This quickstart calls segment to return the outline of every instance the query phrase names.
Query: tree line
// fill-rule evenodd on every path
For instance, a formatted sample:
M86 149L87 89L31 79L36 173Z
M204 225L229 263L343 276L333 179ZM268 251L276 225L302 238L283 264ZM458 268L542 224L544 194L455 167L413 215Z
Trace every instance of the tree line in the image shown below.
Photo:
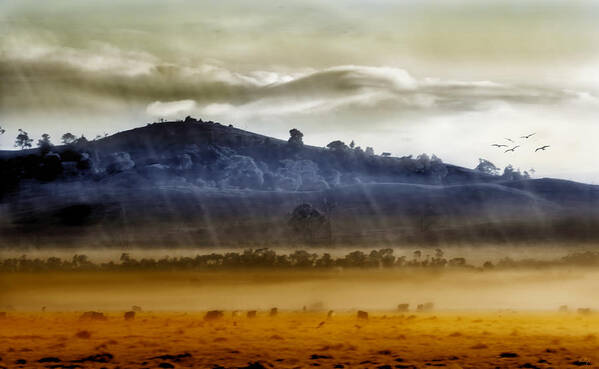
M510 258L504 258L494 263L488 261L479 267L469 264L464 257L445 258L442 249L436 249L430 254L425 255L419 250L414 251L411 257L403 256L395 257L393 249L387 248L365 252L357 250L336 258L329 253L318 254L299 249L286 255L267 248L247 249L240 252L215 253L199 255L192 257L180 257L146 258L136 259L128 253L122 253L118 261L94 262L84 254L75 254L70 260L57 257L41 258L29 258L26 254L20 257L0 259L0 272L82 271L168 270L204 270L261 268L280 269L301 269L364 268L423 268L436 269L463 268L475 270L509 269L518 268L545 268L561 266L599 266L599 252L585 252L575 253L553 260L540 260L532 259L514 260Z

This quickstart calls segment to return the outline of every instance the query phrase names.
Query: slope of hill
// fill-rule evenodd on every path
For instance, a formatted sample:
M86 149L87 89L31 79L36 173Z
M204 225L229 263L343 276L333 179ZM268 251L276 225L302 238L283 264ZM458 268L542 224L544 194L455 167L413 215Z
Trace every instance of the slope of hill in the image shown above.
M92 142L80 141L70 145L52 147L50 152L35 150L0 152L0 169L3 180L0 207L0 230L2 247L82 246L266 246L304 244L336 245L467 244L486 242L593 242L599 239L599 214L597 210L599 187L555 179L528 179L515 175L511 178L495 176L443 163L435 157L402 158L382 157L340 144L322 148L279 140L211 122L202 122L189 118L184 122L155 123Z

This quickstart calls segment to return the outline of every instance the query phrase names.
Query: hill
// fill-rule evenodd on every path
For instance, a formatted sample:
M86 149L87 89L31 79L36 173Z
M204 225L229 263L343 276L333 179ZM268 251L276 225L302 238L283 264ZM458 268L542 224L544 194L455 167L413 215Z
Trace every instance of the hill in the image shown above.
M368 150L349 147L339 142L324 148L303 145L300 135L289 142L260 135L216 123L187 118L184 122L155 123L94 141L80 140L68 145L56 146L44 151L39 149L0 152L0 173L3 179L0 196L1 247L93 246L204 247L303 245L335 245L467 244L521 242L594 242L599 239L598 186L553 179L529 179L516 172L509 176L497 176L444 163L438 158L425 156L396 158L375 155Z

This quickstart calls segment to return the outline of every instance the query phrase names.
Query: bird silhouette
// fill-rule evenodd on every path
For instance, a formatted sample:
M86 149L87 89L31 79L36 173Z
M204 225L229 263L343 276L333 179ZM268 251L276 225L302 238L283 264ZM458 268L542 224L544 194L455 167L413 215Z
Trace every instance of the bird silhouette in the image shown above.
M504 147L508 147L508 145L500 144L492 144L491 146L497 147L499 148Z
M549 145L546 145L539 147L535 149L535 153L536 152L540 150L545 151L545 149L550 147Z
M513 140L509 138L504 138L507 140L513 143L514 143L514 140Z
M520 145L516 145L518 146L515 146L511 148L504 151L504 153L511 152L509 151L514 152L516 151L514 150L520 147Z
M536 132L534 133L532 133L528 135L522 136L519 138L527 139L536 134Z

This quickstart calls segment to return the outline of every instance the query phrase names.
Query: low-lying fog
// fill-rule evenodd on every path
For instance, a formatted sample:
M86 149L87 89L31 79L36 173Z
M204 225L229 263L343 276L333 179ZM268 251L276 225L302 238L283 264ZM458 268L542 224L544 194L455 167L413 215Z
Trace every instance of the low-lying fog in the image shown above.
M121 311L130 309L132 305L138 305L149 311L193 311L213 309L235 310L279 308L297 310L304 308L323 310L365 309L370 310L394 310L399 303L409 303L411 310L419 303L433 302L436 310L490 310L511 309L556 311L560 305L568 305L572 309L583 307L599 308L599 271L588 268L561 267L553 269L503 270L451 269L439 270L413 269L367 269L291 270L285 271L263 270L228 270L193 272L188 271L152 272L66 272L10 273L0 274L0 310L40 311L44 305L47 311L80 311L84 310Z

